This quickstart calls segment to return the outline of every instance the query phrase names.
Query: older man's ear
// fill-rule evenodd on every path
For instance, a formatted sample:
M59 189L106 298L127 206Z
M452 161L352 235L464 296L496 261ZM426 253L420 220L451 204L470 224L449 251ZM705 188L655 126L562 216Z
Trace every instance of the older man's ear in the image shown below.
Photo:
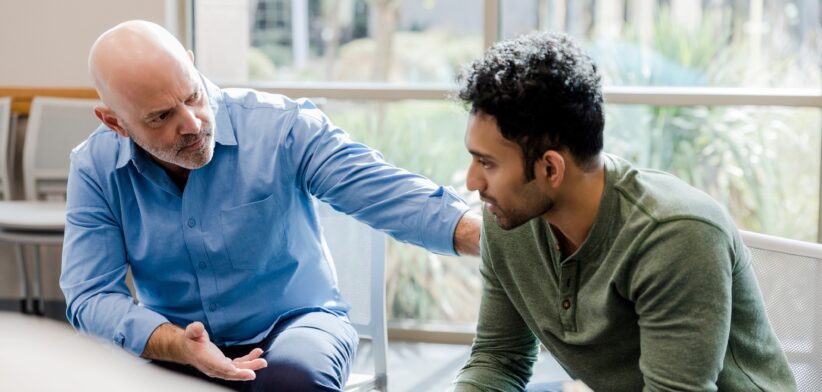
M116 115L111 109L103 105L99 105L94 108L94 114L107 126L118 134L124 137L128 137L128 134L122 126L121 126L119 118Z

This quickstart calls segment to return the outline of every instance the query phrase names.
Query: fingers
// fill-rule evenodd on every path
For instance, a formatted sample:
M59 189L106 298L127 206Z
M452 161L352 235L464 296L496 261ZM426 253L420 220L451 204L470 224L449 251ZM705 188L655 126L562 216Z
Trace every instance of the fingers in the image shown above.
M267 367L267 361L262 358L258 358L263 354L263 350L259 348L255 348L248 354L242 357L237 358L232 361L236 367L241 369L258 370Z
M250 381L255 379L256 378L256 374L253 370L245 369L238 369L238 371L234 374L233 378L228 378L228 380L239 381Z
M235 366L240 369L246 369L254 371L267 367L267 361L262 358L258 358L250 361L244 361L238 362L235 359Z
M185 337L189 339L196 340L203 340L208 341L208 335L202 323L197 321L191 323L186 327L185 332Z
M220 349L210 342L206 330L201 322L193 322L186 327L185 337L193 342L190 343L192 359L189 363L210 377L236 381L244 381L253 380L257 377L255 371L267 367L267 361L260 357L263 353L262 349L256 348L243 357L232 360L224 356Z
M205 374L211 377L234 381L247 381L256 379L256 375L252 369L240 368L234 365L234 363L227 358L224 358L224 361L216 361L206 364L204 369L201 369Z
M259 348L255 348L245 356L234 359L235 363L239 361L250 361L255 359L261 356L263 352L263 350Z

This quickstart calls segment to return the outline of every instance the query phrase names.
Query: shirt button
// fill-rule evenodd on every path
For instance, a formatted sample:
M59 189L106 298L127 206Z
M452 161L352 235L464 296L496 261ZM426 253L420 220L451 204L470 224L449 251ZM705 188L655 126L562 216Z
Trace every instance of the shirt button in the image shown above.
M188 227L193 228L196 224L196 220L193 218L189 218L187 222Z
M214 312L217 308L217 307L214 303L210 304L208 308L209 308L210 311Z
M206 263L201 261L199 264L199 268L203 269L207 268L207 264Z
M567 298L563 300L562 305L563 309L568 310L571 306L571 301Z

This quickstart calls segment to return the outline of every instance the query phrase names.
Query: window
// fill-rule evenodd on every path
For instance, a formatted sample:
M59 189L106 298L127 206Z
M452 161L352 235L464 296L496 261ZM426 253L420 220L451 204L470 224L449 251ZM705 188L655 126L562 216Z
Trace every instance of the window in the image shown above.
M300 0L280 1L198 0L195 15L205 14L209 3L219 3L254 22L220 23L220 34L204 31L216 25L201 17L195 24L196 49L226 52L217 66L204 60L197 63L204 74L224 86L249 86L291 96L317 97L332 121L350 132L353 138L382 151L388 161L454 187L478 208L477 195L465 191L464 178L469 158L461 143L467 115L462 106L447 99L460 66L478 57L497 37L508 38L537 29L562 30L575 37L595 59L604 77L606 97L606 149L644 166L669 171L712 195L729 210L741 228L805 240L820 239L820 156L822 152L822 75L818 63L822 53L819 0L517 0L476 0L469 2L434 0ZM389 243L387 273L389 320L470 325L476 320L481 287L476 259L442 257L393 241ZM240 36L239 28L248 36L245 46L219 36ZM224 77L220 72L235 61L241 71Z
M430 84L452 83L460 65L482 54L482 7L465 7L463 3L446 1L352 0L249 0L232 2L224 0L199 0L197 8L214 7L229 8L247 13L254 23L239 23L233 26L222 25L223 29L236 30L247 29L251 40L241 47L249 67L232 82L263 81L292 82L380 82ZM231 41L205 42L196 39L198 49L218 45L234 51L238 45ZM212 19L195 21L195 37L213 26ZM239 64L241 59L228 57L220 61ZM212 14L215 19L223 15Z
M798 87L819 86L822 81L819 65L820 45L819 0L786 0L706 1L680 0L577 1L563 0L523 0L506 4L502 9L502 37L507 38L537 29L562 30L580 40L597 63L608 85L706 86L745 87Z

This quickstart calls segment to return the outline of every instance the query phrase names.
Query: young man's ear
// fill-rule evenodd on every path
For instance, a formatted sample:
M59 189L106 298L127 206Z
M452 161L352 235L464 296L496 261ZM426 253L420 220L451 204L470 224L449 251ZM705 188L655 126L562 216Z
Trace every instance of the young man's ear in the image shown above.
M122 126L119 119L113 111L109 108L105 106L100 105L95 107L94 110L95 115L107 126L118 134L124 137L128 137L128 134Z
M534 169L536 178L546 183L553 188L559 187L563 180L566 169L566 164L565 159L557 150L546 150L543 154L535 163Z

